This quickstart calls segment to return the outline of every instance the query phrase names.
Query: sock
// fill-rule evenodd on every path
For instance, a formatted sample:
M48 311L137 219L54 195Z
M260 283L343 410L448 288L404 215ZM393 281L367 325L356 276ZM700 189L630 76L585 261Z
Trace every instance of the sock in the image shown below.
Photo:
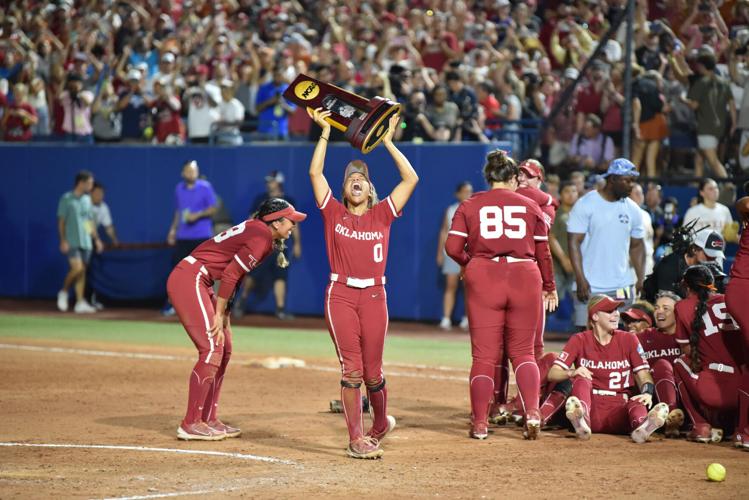
M346 422L350 438L350 441L355 441L363 436L361 391L359 387L355 388L341 386L341 398Z
M373 390L367 387L367 393L374 417L372 426L372 430L378 433L386 430L388 425L387 418L387 389L384 378L378 390Z
M643 423L646 419L648 414L648 410L646 406L639 402L631 400L627 402L627 408L628 414L630 421L631 430L633 431Z
M552 391L542 404L540 409L542 420L542 425L546 425L557 412L566 402L567 396L559 391Z
M486 423L488 418L489 407L492 401L494 386L494 379L495 367L489 364L480 363L474 362L470 374L470 391L472 411L472 421L475 423Z
M197 423L202 421L205 402L214 380L218 367L206 363L201 359L196 364L190 376L189 384L188 405L187 412L183 422L188 425Z
M217 420L217 414L219 398L221 389L227 366L231 357L231 353L227 353L225 352L220 366L217 371L210 389L207 394L203 411L203 420L206 422L211 422Z
M539 370L534 358L531 354L530 356L520 356L512 360L512 363L515 368L515 376L519 394L525 415L539 409L539 387L540 381Z
M656 361L651 365L653 377L655 381L655 394L659 402L668 404L670 411L678 408L677 397L677 391L673 369L673 365L664 359Z

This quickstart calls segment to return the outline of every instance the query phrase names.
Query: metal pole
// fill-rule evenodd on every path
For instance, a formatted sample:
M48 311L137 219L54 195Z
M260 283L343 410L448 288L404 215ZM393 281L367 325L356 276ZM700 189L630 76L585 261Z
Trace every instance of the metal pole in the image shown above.
M627 4L626 23L626 41L624 54L625 60L624 87L625 92L624 99L624 104L622 110L623 129L622 144L622 157L631 158L632 107L632 69L633 47L633 34L635 11L635 0L628 0Z

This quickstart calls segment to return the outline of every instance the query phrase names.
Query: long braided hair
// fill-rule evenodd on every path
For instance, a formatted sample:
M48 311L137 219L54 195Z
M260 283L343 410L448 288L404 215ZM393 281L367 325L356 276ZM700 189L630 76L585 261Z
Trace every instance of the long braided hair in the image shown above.
M269 198L262 203L251 217L254 219L262 220L263 216L282 210L290 205L286 200L279 198ZM279 268L288 268L289 262L284 253L285 248L286 250L285 240L281 239L275 239L273 242L273 247L277 252L276 263ZM269 227L273 222L283 220L283 217L272 221L264 221Z
M693 371L697 372L701 371L701 362L698 351L700 335L705 326L703 317L707 310L707 303L710 297L714 293L715 288L713 275L707 267L703 265L694 265L687 268L683 276L683 282L690 293L694 293L698 300L691 326L691 332L689 342L691 347L690 360L690 364Z

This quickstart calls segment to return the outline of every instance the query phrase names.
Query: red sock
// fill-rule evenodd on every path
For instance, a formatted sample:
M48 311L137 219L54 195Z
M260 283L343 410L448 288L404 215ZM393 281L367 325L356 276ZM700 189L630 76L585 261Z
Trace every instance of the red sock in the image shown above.
M194 367L190 377L189 385L188 406L186 415L184 419L184 424L193 424L202 421L204 407L207 395L210 390L219 367L205 363L203 360L199 360Z
M206 422L212 422L218 419L217 412L220 393L227 366L231 357L231 353L224 353L221 365L215 375L213 384L207 394L203 411L203 420Z
M542 404L540 408L542 419L542 425L546 425L548 422L565 403L567 398L566 395L558 391L552 391Z
M374 416L372 428L376 434L383 431L388 427L387 416L387 388L383 379L380 389L373 391L368 387L367 390L368 397Z
M346 422L351 441L357 440L363 436L361 391L359 387L354 388L341 386L341 398Z
M626 405L630 422L631 430L635 429L644 422L647 417L648 411L647 407L643 404L639 402L635 401L629 400Z
M515 368L515 376L519 394L523 407L523 411L527 414L532 411L537 411L539 407L539 387L540 379L538 367L533 356L520 356L512 360L512 363Z
M492 365L474 362L470 374L470 391L472 411L472 421L478 423L487 422L489 409L492 400L494 388L494 381L493 377L495 370Z
M506 358L502 358L500 364L495 367L494 378L494 404L498 405L507 403L508 375L508 363Z
M677 395L673 365L664 359L660 359L651 364L652 373L655 383L655 392L658 402L668 404L670 411L678 408Z

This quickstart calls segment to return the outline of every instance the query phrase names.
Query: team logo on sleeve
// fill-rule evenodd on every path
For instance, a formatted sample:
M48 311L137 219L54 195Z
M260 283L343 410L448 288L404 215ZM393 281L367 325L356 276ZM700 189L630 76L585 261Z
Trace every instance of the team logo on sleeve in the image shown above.
M638 354L642 357L645 357L645 353L644 349L638 340L637 345L637 350Z
M256 267L258 263L258 261L253 255L249 254L248 255L249 267L252 269Z
M559 354L558 359L563 362L564 362L568 359L569 355L568 352L564 351L563 351Z

